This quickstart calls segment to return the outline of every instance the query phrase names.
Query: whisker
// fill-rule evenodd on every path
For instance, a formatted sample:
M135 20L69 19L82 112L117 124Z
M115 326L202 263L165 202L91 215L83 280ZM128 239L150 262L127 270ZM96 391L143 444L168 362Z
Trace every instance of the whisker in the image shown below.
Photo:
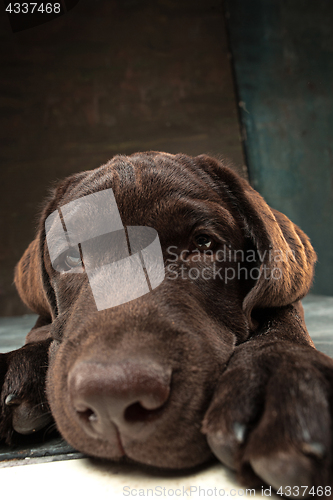
M53 422L47 426L44 431L43 436L43 441L46 437L48 433L49 434L54 431L54 430L58 428L57 427L55 422Z

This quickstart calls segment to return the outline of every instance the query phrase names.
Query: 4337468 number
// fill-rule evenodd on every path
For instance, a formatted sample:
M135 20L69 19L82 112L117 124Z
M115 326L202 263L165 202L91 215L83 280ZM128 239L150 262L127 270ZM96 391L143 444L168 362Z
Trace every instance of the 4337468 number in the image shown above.
M50 2L46 3L40 2L26 2L22 3L15 2L7 4L5 11L11 14L31 14L35 13L52 14L59 14L61 11L61 6L59 2L52 3Z
M295 487L287 486L281 487L277 491L277 495L283 495L287 497L292 497L290 498L296 497L298 498L311 495L316 498L323 496L331 496L331 486L319 486L315 487L303 486L293 486Z

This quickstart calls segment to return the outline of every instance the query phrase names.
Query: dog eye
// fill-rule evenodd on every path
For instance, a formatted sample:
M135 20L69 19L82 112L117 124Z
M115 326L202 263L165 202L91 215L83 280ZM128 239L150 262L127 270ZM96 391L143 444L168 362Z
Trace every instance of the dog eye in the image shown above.
M80 254L78 250L73 248L71 248L66 252L64 260L65 264L70 268L75 268L82 265Z
M214 245L214 241L213 238L206 234L199 234L194 237L194 242L196 247L201 250L212 249Z

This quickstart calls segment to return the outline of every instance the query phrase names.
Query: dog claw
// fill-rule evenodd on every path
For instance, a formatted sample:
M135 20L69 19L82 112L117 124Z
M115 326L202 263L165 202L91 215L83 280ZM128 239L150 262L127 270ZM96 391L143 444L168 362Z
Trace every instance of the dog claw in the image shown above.
M8 406L11 406L20 404L20 399L16 394L12 393L7 396L5 400L5 404Z
M326 449L324 445L322 443L318 442L309 442L311 443L306 442L305 444L304 442L301 448L303 453L308 455L312 455L319 459L325 458L324 457L326 453Z
M245 425L238 422L235 422L233 426L233 428L236 440L239 444L241 444L243 443L245 439L245 435L246 427Z

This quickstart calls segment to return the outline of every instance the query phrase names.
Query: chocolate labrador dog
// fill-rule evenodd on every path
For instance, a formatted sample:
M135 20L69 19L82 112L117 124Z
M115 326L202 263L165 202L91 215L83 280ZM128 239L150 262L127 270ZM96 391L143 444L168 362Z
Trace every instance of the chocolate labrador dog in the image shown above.
M295 497L313 496L321 487L329 497L332 472L332 419L333 361L316 350L306 329L300 300L308 292L312 282L316 256L307 236L284 215L269 207L262 198L248 183L219 161L204 155L193 157L156 152L115 157L102 167L70 176L58 185L44 208L36 237L16 267L15 282L22 300L40 316L22 348L1 356L1 437L9 442L13 434L28 434L47 425L52 415L61 434L72 446L88 455L116 460L126 457L137 462L163 468L189 468L208 461L214 455L235 471L245 484L268 484L280 492ZM124 267L118 266L116 286L106 271L105 257L109 266L114 266L112 240L101 240L95 230L99 217L106 222L109 209L107 199L114 204L117 223L111 230L119 233L118 241L129 242L129 227L153 227L157 252L163 256L163 276L157 285L142 290L139 281L151 277L155 262L151 267L135 254L137 267L129 267L121 281L117 281ZM86 236L68 237L70 226L78 228L80 234L90 228L97 261L93 263ZM109 193L96 213L96 203L86 209L82 201L104 192ZM99 308L96 293L107 301Z

